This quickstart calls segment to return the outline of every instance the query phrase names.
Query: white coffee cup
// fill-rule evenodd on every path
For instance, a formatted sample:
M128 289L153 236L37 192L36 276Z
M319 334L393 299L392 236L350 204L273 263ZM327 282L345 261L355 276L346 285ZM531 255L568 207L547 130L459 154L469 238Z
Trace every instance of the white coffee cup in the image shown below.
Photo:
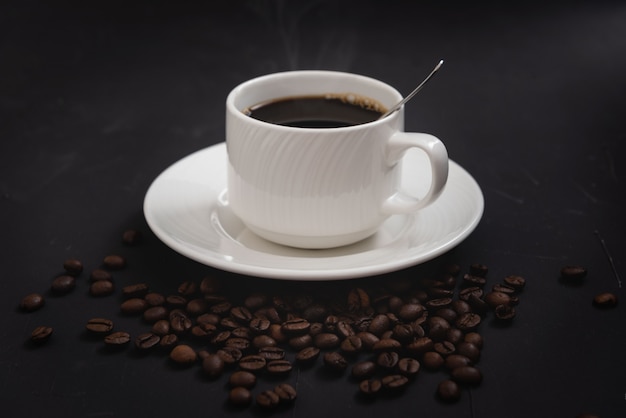
M331 94L370 98L388 108L401 100L402 96L396 89L378 80L355 74L330 71L290 71L262 76L242 83L231 91L226 100L226 141L228 157L227 190L228 205L236 216L253 232L266 239L283 245L305 248L330 248L354 243L372 235L389 216L414 212L430 204L440 195L447 181L448 169L448 156L446 148L440 140L429 134L404 132L404 108L382 119L354 126L331 128L308 128L285 126L258 120L244 113L245 109L263 102L281 98ZM405 151L416 147L427 154L430 162L431 179L411 179L416 182L430 181L430 187L424 196L411 196L400 189L401 162Z

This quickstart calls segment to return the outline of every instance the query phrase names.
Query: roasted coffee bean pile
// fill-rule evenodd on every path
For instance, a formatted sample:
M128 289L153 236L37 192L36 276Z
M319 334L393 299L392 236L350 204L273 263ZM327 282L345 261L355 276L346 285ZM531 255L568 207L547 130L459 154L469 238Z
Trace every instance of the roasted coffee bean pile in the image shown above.
M151 290L149 283L134 283L121 287L119 312L125 316L137 317L147 329L136 335L115 328L113 321L106 317L85 318L85 330L112 350L130 349L163 354L177 367L199 367L210 381L228 373L228 392L225 396L231 405L245 407L253 403L260 409L270 409L292 403L297 397L296 389L286 382L252 395L257 379L288 377L295 368L321 367L328 375L339 377L347 375L359 396L371 399L383 394L400 392L418 378L422 369L446 371L447 377L433 390L442 402L457 402L464 388L478 386L484 378L478 366L484 341L478 331L482 322L489 316L504 325L513 321L526 281L522 276L511 275L488 287L488 267L479 263L470 265L466 273L458 265L450 265L440 270L435 278L410 278L381 281L361 287L338 286L336 293L320 295L289 292L253 293L234 301L223 295L220 280L215 277L182 281L169 295ZM111 272L126 268L126 258L116 254L104 256L101 267L90 272L89 294L93 297L104 297L116 293ZM63 295L72 291L84 265L76 258L64 261L64 273L53 280L50 291L57 295ZM22 310L29 312L42 308L45 302L42 294L32 293L19 302ZM30 337L33 344L44 344L52 334L52 327L45 325L36 328ZM123 243L133 246L141 236L135 229L123 233Z

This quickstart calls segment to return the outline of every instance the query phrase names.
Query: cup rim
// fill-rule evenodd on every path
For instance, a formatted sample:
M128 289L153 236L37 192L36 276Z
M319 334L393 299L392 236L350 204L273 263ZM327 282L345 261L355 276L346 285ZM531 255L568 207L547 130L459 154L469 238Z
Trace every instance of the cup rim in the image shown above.
M379 86L387 89L393 94L398 96L399 102L403 97L399 91L392 86L380 80L364 75L342 71L326 70L290 70L279 72L271 73L255 77L245 81L239 84L231 90L226 99L226 107L228 112L239 120L262 127L271 127L278 130L296 132L317 132L315 133L328 132L353 131L364 129L368 129L383 124L395 121L404 111L404 105L391 114L385 117L361 124L339 127L318 128L289 126L277 124L253 118L245 114L239 109L234 104L236 96L244 89L253 84L257 84L268 80L290 78L304 76L316 76L333 75L343 77L349 77L359 79L369 83L373 83Z

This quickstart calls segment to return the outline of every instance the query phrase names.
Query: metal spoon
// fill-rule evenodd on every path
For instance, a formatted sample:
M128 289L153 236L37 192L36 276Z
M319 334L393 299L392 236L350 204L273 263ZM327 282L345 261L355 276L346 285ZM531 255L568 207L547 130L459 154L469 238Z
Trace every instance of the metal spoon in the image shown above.
M388 116L399 109L423 88L423 87L434 75L439 69L443 65L444 61L440 59L440 61L426 78L408 95L402 100L395 105L391 107L388 111L378 118L380 119L384 118Z

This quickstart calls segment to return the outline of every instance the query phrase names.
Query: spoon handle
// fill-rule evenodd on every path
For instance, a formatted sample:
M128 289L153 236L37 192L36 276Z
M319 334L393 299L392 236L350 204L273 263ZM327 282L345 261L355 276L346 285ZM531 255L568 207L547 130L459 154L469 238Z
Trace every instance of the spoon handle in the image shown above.
M384 118L396 111L422 89L425 84L430 80L443 64L445 62L441 59L439 62L427 77L408 95L379 118L380 119Z

